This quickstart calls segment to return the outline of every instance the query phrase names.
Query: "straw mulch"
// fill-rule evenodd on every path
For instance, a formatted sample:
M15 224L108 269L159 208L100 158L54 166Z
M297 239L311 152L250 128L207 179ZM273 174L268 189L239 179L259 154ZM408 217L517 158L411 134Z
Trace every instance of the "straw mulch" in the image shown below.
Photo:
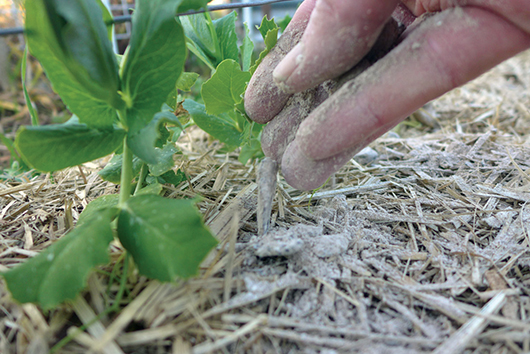
M371 146L377 153L373 161L354 159L312 197L292 189L280 178L273 206L273 231L257 238L255 164L242 166L235 155L217 154L218 145L197 130L189 131L180 144L184 158L176 161L190 179L178 187L166 186L163 194L174 198L202 196L198 206L221 244L205 261L199 277L174 284L161 284L138 275L135 271L121 275L123 249L117 244L111 245L112 263L90 276L87 289L76 301L44 314L35 304L14 304L0 282L0 353L44 353L70 334L72 339L57 352L64 353L357 353L521 353L530 351L530 109L530 55L529 51L509 61L475 81L435 101ZM70 229L87 203L103 194L116 193L117 187L100 180L96 173L103 161L21 182L0 183L0 268L5 271L40 252ZM114 304L120 277L128 276L122 303ZM110 285L108 274L116 264L117 276ZM113 305L120 310L95 317Z

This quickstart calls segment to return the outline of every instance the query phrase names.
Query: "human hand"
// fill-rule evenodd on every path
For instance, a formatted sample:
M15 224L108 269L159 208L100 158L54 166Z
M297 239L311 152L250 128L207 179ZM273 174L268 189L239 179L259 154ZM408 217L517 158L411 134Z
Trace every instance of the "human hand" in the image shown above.
M443 1L415 0L305 0L276 46L257 69L245 94L245 108L251 118L260 123L268 123L262 134L262 146L265 154L281 162L283 174L287 182L297 189L308 190L317 188L357 152L430 100L476 77L506 59L530 47L530 3L526 0L463 0ZM394 30L385 25L396 9L395 15L408 26L414 17L432 13L413 23L403 34L401 43L370 67L373 58L363 59L369 52L377 57L378 51L373 47L384 28L382 39L392 36ZM354 80L332 80L356 66L350 76L356 76Z

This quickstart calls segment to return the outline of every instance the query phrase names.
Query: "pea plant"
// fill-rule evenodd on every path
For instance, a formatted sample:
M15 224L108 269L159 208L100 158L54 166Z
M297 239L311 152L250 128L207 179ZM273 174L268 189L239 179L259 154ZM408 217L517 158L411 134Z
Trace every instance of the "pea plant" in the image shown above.
M162 198L160 183L181 183L183 172L175 173L173 157L177 151L175 143L184 128L174 109L180 92L191 88L198 74L183 71L188 49L211 69L212 77L202 85L202 104L188 99L182 104L194 123L224 143L226 152L242 146L240 159L245 162L251 158L260 156L259 135L261 127L250 122L244 112L242 95L253 71L265 54L275 43L278 29L273 21L264 20L260 28L267 47L252 64L253 43L246 33L239 47L235 27L236 13L214 20L205 14L175 18L177 14L204 7L209 0L137 0L130 43L123 56L114 54L111 45L112 16L99 0L26 0L26 37L30 52L42 65L52 85L73 115L67 123L44 126L37 125L22 127L17 133L14 146L26 164L39 171L52 172L114 154L110 162L100 173L102 178L120 184L120 195L108 195L96 199L85 208L73 230L38 255L2 274L14 299L22 303L33 302L45 309L52 308L65 301L74 299L83 288L92 269L110 262L109 243L119 241L125 250L124 270L131 256L140 274L165 282L196 275L201 262L217 242L205 225L195 206L196 201Z
M265 48L256 61L252 64L252 54L255 46L248 35L249 31L245 23L245 35L239 48L235 27L237 13L233 12L213 22L208 13L184 17L180 20L187 38L187 48L212 70L213 74L209 80L202 85L201 94L204 104L191 100L184 101L183 107L190 115L197 126L225 144L226 151L230 151L240 147L239 160L244 164L251 158L263 156L259 138L263 125L251 122L246 115L243 103L243 94L250 79L255 70L264 57L276 43L279 28L273 20L263 19L259 30L264 40Z

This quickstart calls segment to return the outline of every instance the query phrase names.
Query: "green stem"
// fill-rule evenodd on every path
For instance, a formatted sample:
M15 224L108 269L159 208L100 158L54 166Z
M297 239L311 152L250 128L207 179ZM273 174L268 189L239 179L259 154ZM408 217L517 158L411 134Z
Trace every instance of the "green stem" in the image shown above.
M215 45L213 56L218 59L222 53L221 52L220 46L220 42L218 37L211 17L209 13L207 12L206 11L205 16L207 20L207 25L210 31L210 33L211 37L217 39L213 41Z
M119 207L122 207L126 203L130 196L131 191L132 169L133 159L133 155L127 144L127 135L124 139L123 148L123 158L121 175L119 201Z
M138 179L134 193L135 196L143 187L143 184L146 176L147 174L147 166L144 162L144 164L142 164Z
M28 52L28 47L26 46L23 54L21 66L21 78L23 91L27 107L30 114L32 126L38 126L39 124L38 114L33 106L27 90L26 83L27 60Z
M122 274L122 278L120 280L120 287L115 298L114 304L110 307L110 311L115 312L119 311L119 307L126 289L126 285L128 277L129 267L131 261L129 252L125 252L126 256L125 256Z

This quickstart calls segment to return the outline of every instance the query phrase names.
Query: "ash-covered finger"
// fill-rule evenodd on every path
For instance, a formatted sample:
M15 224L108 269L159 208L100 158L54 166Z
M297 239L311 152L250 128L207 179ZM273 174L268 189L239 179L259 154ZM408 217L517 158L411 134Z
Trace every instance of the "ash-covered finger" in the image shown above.
M290 97L283 109L273 120L266 125L262 133L261 144L265 155L270 157L276 161L280 162L284 152L289 143L294 140L298 128L302 121L308 116L312 109L315 96L316 89L312 89L301 93L297 93Z
M300 126L295 139L285 152L282 163L282 171L289 184L302 189L314 188L332 174L358 150L387 131L429 101L485 72L498 63L530 47L530 36L503 18L483 9L468 7L449 9L427 18L393 50L354 80L346 84L308 116Z
M337 77L355 66L370 51L380 35L383 28L398 4L398 0L375 1L371 0L340 1L334 0L318 0L316 4L306 29L300 43L280 62L274 71L273 75L277 83L287 92L295 93L314 87L326 80Z
M307 25L314 1L306 1L301 6L278 41L276 45L263 60L256 70L251 79L245 94L245 110L248 116L257 123L264 124L273 119L282 109L291 95L286 93L277 86L273 79L272 73L278 64L292 49L300 40Z
M282 160L282 173L287 183L296 189L308 191L315 189L323 185L330 176L330 171L334 172L348 162L355 153L361 150L364 145L357 147L348 149L348 150L328 158L320 160L314 160L306 156L300 148L295 139L287 148Z
M270 157L277 161L281 161L283 155L288 145L294 140L297 130L304 119L316 108L327 99L346 82L352 80L389 51L394 46L403 30L403 27L398 24L395 20L391 19L385 26L381 33L380 37L368 55L352 69L337 79L327 81L323 83L316 88L307 90L300 93L296 93L290 97L282 110L263 130L261 143L265 155Z

